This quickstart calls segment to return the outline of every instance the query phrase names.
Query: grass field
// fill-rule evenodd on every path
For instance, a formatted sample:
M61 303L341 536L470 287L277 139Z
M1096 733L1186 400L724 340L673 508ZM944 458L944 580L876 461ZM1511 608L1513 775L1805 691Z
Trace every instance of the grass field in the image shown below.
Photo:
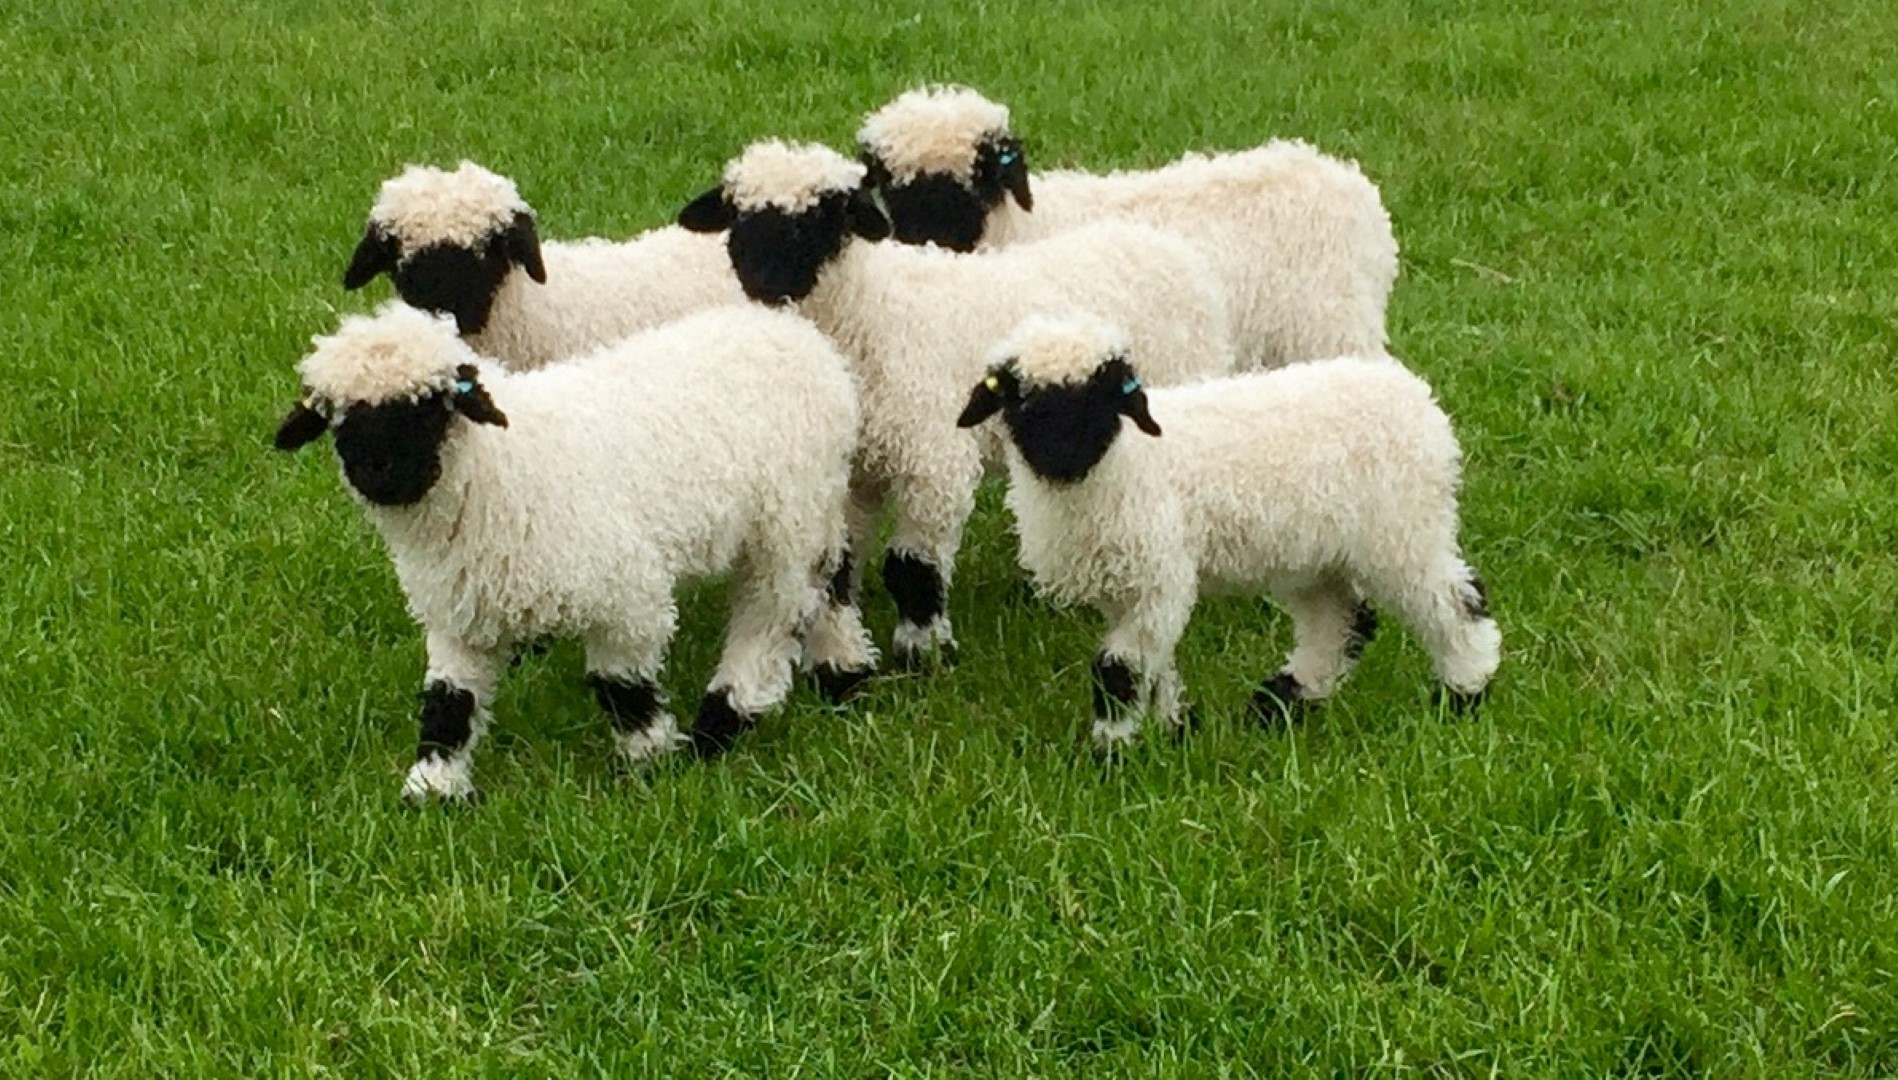
M1898 421L1892 361L1898 330L1898 12L1878 0L1579 0L1575 3L1227 0L1132 5L1002 0L793 4L472 0L427 5L56 0L0 14L0 723L0 1075L929 1074L1871 1075L1898 1072L1898 613ZM1156 164L1188 149L1299 135L1361 162L1382 185L1406 258L1390 317L1394 348L1437 385L1467 447L1466 537L1507 635L1503 676L1478 719L1450 720L1428 706L1428 660L1401 631L1380 636L1342 696L1289 738L1248 728L1240 707L1289 644L1283 618L1246 602L1205 604L1182 660L1209 725L1182 747L1157 741L1105 772L1081 749L1095 620L1019 603L1004 511L987 492L952 601L964 663L943 677L887 680L847 712L802 693L725 761L618 780L573 646L524 663L501 693L475 810L401 808L422 655L385 558L324 454L267 451L308 338L372 303L337 286L377 183L405 162L475 158L518 179L549 237L627 233L670 217L744 141L771 133L847 144L861 113L920 79L969 81L1010 104L1039 164ZM688 701L709 673L719 615L713 590L692 598L667 682Z

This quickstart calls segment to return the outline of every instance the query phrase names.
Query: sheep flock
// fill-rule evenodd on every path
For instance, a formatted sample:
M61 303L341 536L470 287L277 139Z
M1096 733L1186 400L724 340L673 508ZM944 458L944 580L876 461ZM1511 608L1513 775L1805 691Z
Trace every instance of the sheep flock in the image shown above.
M726 752L804 683L840 706L882 672L991 662L959 647L951 625L955 559L984 475L1003 478L1022 570L1047 600L1098 610L1107 630L1076 699L1097 752L1112 753L1152 723L1177 736L1199 721L1173 656L1200 596L1268 598L1290 616L1294 647L1278 670L1256 674L1249 716L1267 732L1304 719L1337 690L1384 620L1408 627L1432 659L1446 716L1476 707L1501 662L1501 632L1458 536L1459 443L1431 388L1390 353L1385 317L1399 253L1379 190L1358 166L1295 140L1196 154L1144 170L1038 172L1005 106L963 86L905 91L864 119L851 153L763 137L704 170L707 189L678 201L678 217L626 239L549 239L514 181L474 163L405 166L380 187L341 279L349 291L387 275L395 297L314 338L274 444L287 452L328 437L347 489L380 536L425 646L416 753L400 789L412 801L473 799L472 759L501 676L521 653L552 637L578 639L615 758L633 768L678 751L707 758ZM689 582L729 580L723 653L686 726L671 710L661 675ZM897 616L885 650L872 638L865 577L872 566Z

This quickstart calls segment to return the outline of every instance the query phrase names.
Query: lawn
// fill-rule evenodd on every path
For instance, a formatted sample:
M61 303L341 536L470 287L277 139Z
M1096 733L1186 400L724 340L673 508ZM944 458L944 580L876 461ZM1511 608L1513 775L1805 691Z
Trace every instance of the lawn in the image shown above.
M1144 1074L1871 1075L1898 1072L1898 560L1898 300L1898 12L1879 0L1457 0L821 3L458 0L433 5L53 0L0 13L0 22L0 807L0 1075ZM406 162L475 159L516 178L549 237L625 234L670 218L746 140L773 134L848 145L861 114L918 80L964 80L1009 103L1039 165L1132 166L1289 135L1357 159L1382 186L1405 256L1391 311L1392 347L1435 384L1466 445L1465 538L1506 634L1502 676L1477 718L1438 714L1422 650L1391 621L1338 699L1291 736L1249 727L1244 699L1290 645L1285 619L1255 602L1207 602L1187 635L1182 666L1209 722L1181 746L1157 740L1103 769L1082 748L1095 618L1022 602L1000 492L985 491L952 600L963 656L953 673L882 680L847 710L803 692L723 761L618 777L573 645L525 662L505 684L477 771L488 798L474 809L400 805L423 657L385 556L325 454L268 451L309 337L388 294L338 286L377 184ZM690 595L667 686L688 703L709 673L722 619L714 588ZM885 640L893 613L879 587L869 603Z

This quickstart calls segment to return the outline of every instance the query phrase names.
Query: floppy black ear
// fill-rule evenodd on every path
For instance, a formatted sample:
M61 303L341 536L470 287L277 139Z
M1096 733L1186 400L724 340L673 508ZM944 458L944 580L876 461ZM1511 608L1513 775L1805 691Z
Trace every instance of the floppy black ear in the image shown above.
M852 193L846 206L846 217L851 230L862 238L873 241L880 241L889 237L891 230L890 222L873 200L868 187L861 187Z
M546 280L546 273L533 213L518 210L510 227L505 236L505 250L511 261L521 266L533 281L544 284Z
M383 231L372 221L367 225L364 233L343 276L343 288L351 291L361 288L378 275L393 270L396 265L399 253L398 241Z
M508 426L507 417L493 402L485 387L479 383L477 369L472 365L459 365L452 399L455 409L471 421L504 428Z
M293 451L321 437L328 429L328 419L304 402L299 402L281 422L275 434L274 447L280 451Z
M864 184L865 188L879 188L887 186L892 178L886 166L879 156L867 147L861 147L858 160L866 169Z
M710 189L687 204L678 215L678 224L690 231L702 233L714 233L724 231L732 225L735 215L734 207L726 198L722 186Z
M995 374L991 374L973 388L967 404L957 419L958 428L971 428L990 418L1002 408L1004 400L999 381Z
M1095 378L1106 384L1103 389L1115 398L1115 406L1119 412L1132 420L1137 428L1149 436L1158 437L1163 433L1149 412L1147 396L1142 382L1126 357L1117 355L1110 359L1100 370Z
M1022 145L1018 139L1011 137L1002 141L999 147L997 161L999 180L1023 211L1032 211L1033 200L1025 154Z

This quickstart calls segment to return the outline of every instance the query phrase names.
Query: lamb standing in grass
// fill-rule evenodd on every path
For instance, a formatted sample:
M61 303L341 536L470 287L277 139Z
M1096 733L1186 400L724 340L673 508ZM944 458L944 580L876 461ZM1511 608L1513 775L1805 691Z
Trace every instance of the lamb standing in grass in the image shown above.
M625 759L636 762L670 751L684 741L655 681L678 617L673 594L682 581L736 570L724 656L699 707L691 742L701 754L716 753L787 696L800 629L817 607L823 582L842 558L844 505L857 424L854 390L844 359L808 322L751 305L711 310L641 334L600 352L536 372L513 373L473 354L447 321L392 302L373 318L350 317L301 363L306 396L277 431L277 448L290 451L331 432L346 480L385 539L411 610L426 632L428 663L418 753L403 790L408 797L472 795L471 753L486 720L498 673L516 645L549 635L575 635L585 642L589 679ZM867 673L876 661L865 634L834 626L811 661L835 673Z
M859 133L862 154L887 206L897 239L912 243L932 242L960 250L1021 243L1104 220L1136 221L1177 231L1199 246L1226 288L1235 345L1249 365L1270 368L1301 360L1384 351L1386 302L1398 271L1398 249L1378 190L1355 165L1334 159L1301 142L1277 140L1249 150L1209 155L1191 154L1158 169L1097 174L1063 171L1029 174L1024 148L1012 132L1007 108L963 87L936 87L907 92L867 118Z
M454 171L415 165L384 183L343 281L345 289L359 289L381 273L389 273L398 295L413 306L452 316L472 349L517 370L528 370L583 353L697 310L744 301L721 245L673 226L651 230L623 243L597 239L540 242L534 213L511 181L466 160Z
M1096 662L1093 737L1102 750L1135 737L1145 711L1177 730L1186 718L1173 654L1200 592L1270 594L1293 616L1296 646L1282 669L1258 688L1252 708L1267 723L1300 704L1325 699L1337 688L1377 626L1361 596L1398 613L1421 637L1452 700L1473 705L1499 665L1501 639L1478 578L1459 554L1457 500L1461 454L1449 423L1425 383L1389 357L1331 359L1167 389L1143 389L1126 337L1097 318L1027 321L998 351L987 378L975 386L957 423L966 429L1000 413L1008 433L1009 503L1021 539L1021 562L1056 599L1094 605L1110 627ZM1120 438L1123 416L1145 435Z
M728 232L731 263L747 295L771 305L793 302L851 357L861 388L864 424L851 510L851 552L867 557L882 500L896 504L895 527L882 576L900 611L893 651L908 665L954 648L945 598L963 528L972 510L985 459L999 461L999 440L956 431L951 421L968 383L980 375L995 338L1028 314L1085 306L1114 311L1130 328L1161 382L1231 370L1233 362L1219 286L1190 245L1171 234L1127 223L1103 224L1007 251L974 255L880 243L889 227L863 187L864 168L825 147L756 143L728 166L722 183L682 210L680 224L700 232ZM855 602L855 571L836 582L839 602Z

